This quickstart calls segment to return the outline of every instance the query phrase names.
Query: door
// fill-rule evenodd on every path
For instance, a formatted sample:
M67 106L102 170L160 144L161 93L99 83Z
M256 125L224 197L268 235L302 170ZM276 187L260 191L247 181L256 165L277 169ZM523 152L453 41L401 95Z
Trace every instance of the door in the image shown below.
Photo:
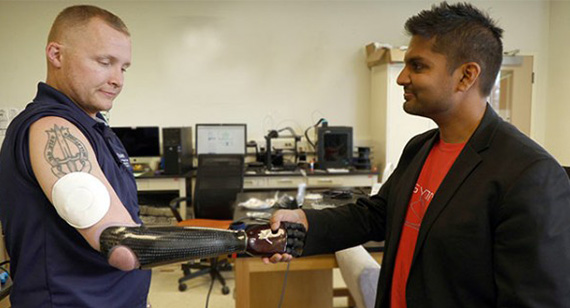
M489 99L490 103L504 120L512 124L528 136L530 136L531 122L532 93L533 79L533 56L505 56L502 65L499 76Z

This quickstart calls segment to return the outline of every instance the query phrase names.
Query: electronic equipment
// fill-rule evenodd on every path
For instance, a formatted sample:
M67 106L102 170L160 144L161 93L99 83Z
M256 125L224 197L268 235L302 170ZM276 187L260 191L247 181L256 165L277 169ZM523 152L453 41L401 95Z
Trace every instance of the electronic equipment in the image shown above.
M129 157L159 157L160 155L159 126L152 126L144 127L140 126L138 127L111 127L112 130L121 141Z
M317 161L319 169L336 168L346 168L350 166L352 161L353 141L353 131L352 127L335 126L317 127Z
M247 128L246 124L196 124L196 155L207 154L237 154L246 155L246 148Z
M267 170L272 170L276 167L292 170L295 170L297 166L296 163L298 161L298 157L297 144L301 140L301 136L296 135L295 131L290 127L286 127L278 130L270 130L268 134L265 137L266 141L265 156L264 160ZM283 149L277 149L273 150L271 143L271 140L277 138L294 138L293 152L295 161L295 164L285 167L283 160ZM291 135L287 136L280 136L280 132L285 131L285 130L289 131Z
M170 127L162 129L163 141L164 173L165 174L175 174L179 175L184 174L191 170L192 166L192 127Z
M357 169L370 170L371 168L371 164L370 155L371 151L370 147L357 147L358 157L354 158L353 161L354 167Z

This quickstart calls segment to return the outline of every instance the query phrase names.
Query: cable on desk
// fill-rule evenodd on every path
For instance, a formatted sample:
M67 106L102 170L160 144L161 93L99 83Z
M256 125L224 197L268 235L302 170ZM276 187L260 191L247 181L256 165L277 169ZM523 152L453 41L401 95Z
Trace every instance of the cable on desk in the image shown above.
M287 279L288 274L291 260L290 259L287 263L287 267L284 278L282 289L278 306L278 308L281 308L282 306L282 302L283 302L286 285Z
M323 192L322 191L323 196L328 198L335 199L351 199L353 195L352 191L348 190L328 190Z
M353 194L357 195L368 196L371 194L367 192L361 187L355 187L353 190Z

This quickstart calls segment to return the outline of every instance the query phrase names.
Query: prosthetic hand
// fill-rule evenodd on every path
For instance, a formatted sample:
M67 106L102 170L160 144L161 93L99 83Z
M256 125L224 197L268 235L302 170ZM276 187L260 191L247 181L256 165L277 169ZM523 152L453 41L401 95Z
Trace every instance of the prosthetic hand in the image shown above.
M272 231L269 225L258 225L248 228L246 232L248 239L247 252L253 255L264 256L268 257L276 253L282 254L285 253L292 255L293 257L297 257L301 256L306 232L304 226L301 224L286 222L282 222L279 229L276 231Z
M199 259L213 257L226 254L247 252L248 254L262 256L270 256L276 253L288 253L295 257L300 256L304 245L305 229L303 225L283 222L277 231L272 231L269 225L254 225L244 231L223 230L206 228L190 227L157 227L153 228L139 227L108 227L100 234L100 252L110 260L111 265L123 270L130 270L141 267L146 268L192 259ZM117 254L122 259L129 259L133 261L111 261L117 259Z

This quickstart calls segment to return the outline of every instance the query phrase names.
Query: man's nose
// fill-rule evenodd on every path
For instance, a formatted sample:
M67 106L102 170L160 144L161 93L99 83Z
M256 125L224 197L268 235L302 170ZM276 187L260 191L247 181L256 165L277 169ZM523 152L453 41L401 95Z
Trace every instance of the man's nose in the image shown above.
M409 84L410 82L408 71L406 67L406 65L399 74L396 81L398 85L404 86L405 85Z
M109 83L110 83L114 86L120 88L123 86L124 80L124 73L122 68L116 68L118 69L114 69L112 74L110 77Z

